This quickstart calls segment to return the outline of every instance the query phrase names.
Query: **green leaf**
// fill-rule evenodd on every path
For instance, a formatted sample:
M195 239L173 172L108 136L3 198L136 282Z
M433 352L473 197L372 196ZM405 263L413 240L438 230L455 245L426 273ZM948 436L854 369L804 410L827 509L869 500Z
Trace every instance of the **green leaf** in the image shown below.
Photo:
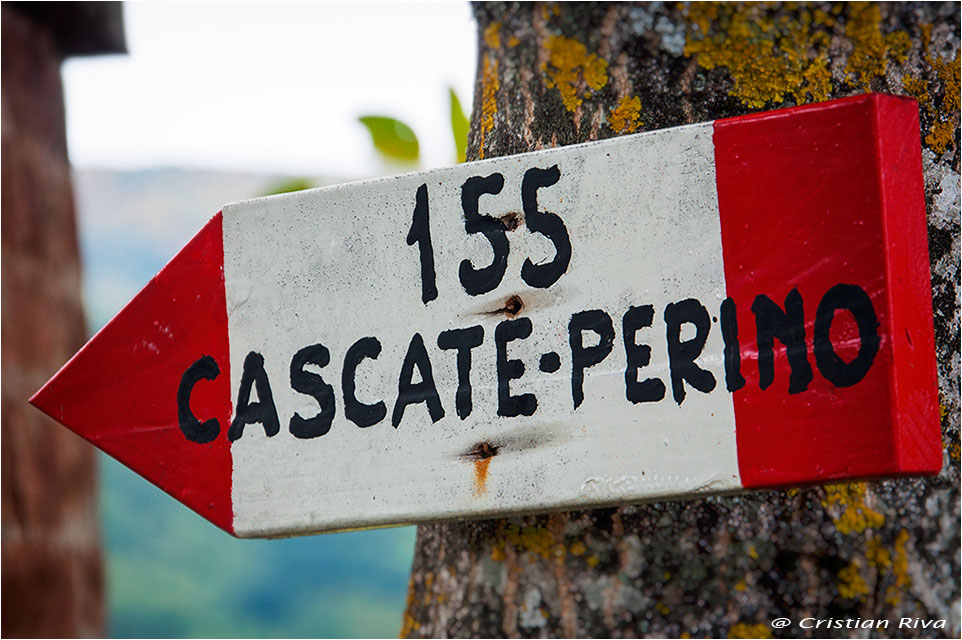
M461 163L465 162L466 156L467 138L469 126L468 118L465 115L460 102L453 88L449 87L451 118L451 127L456 149L457 162Z
M374 146L384 158L397 161L416 163L419 158L419 146L417 138L411 128L404 123L396 119L383 116L370 115L360 117L359 121L366 127L372 138Z
M264 196L273 195L298 191L315 187L307 178L290 178L277 183L268 188Z

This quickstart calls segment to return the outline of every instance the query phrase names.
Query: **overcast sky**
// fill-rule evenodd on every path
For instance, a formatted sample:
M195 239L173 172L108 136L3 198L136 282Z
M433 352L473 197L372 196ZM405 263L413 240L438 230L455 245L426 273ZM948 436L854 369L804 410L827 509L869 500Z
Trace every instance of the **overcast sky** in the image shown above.
M69 149L74 166L128 169L171 166L352 177L371 175L379 165L368 136L356 117L370 113L392 115L409 123L420 138L424 168L452 164L453 160L446 87L454 86L469 112L477 54L475 28L467 2L397 3L124 3L128 55L70 59L64 67Z

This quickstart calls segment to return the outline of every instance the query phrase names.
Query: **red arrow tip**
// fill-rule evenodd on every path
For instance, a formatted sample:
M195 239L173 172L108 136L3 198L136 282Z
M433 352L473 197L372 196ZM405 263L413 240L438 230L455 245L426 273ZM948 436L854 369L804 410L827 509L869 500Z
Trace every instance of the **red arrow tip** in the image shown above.
M146 285L144 289L29 400L32 404L140 474L217 525L232 532L231 480L232 466L226 431L231 415L229 356L223 268L222 218L220 212ZM201 445L188 439L179 426L177 394L185 370L204 355L213 358L220 371L214 379L197 381L190 396L190 411L201 421L217 419L221 433L212 441Z

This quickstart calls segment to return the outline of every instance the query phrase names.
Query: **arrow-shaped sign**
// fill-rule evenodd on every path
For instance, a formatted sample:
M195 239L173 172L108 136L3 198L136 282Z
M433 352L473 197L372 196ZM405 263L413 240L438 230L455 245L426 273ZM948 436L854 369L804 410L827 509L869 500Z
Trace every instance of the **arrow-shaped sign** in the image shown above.
M463 517L480 517L856 478L936 473L941 466L932 316L917 106L911 99L872 95L228 205L101 331L37 393L31 402L221 527L240 536L272 536Z

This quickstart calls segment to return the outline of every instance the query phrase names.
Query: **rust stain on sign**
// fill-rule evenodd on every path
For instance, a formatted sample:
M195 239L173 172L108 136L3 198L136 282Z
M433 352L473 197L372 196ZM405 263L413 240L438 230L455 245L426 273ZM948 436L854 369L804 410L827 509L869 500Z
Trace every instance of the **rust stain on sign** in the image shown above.
M505 214L497 219L504 225L506 231L513 231L519 228L524 222L524 217L523 213L517 211L513 211Z
M474 483L475 495L482 495L486 494L486 485L489 463L490 465L491 458L483 458L474 461L475 478Z
M464 456L474 459L474 494L478 496L486 494L486 485L489 465L492 457L496 456L500 447L491 444L487 442L481 442Z

